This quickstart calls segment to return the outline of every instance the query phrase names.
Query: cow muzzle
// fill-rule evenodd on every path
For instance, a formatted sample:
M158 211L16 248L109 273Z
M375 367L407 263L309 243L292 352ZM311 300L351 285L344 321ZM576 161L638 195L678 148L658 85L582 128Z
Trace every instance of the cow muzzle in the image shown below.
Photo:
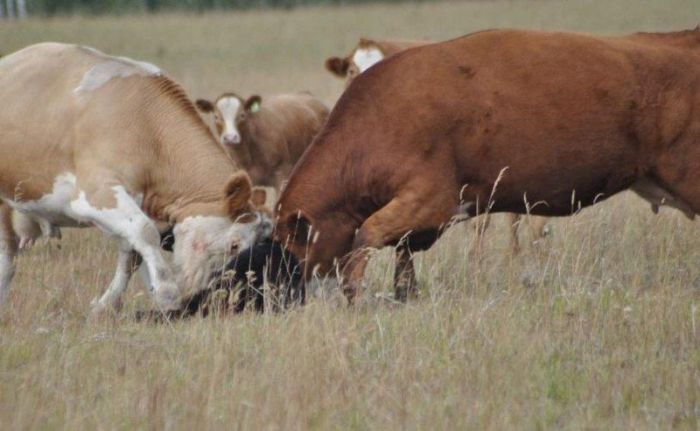
M241 140L240 135L238 134L226 134L222 136L222 141L224 145L231 146L240 144Z

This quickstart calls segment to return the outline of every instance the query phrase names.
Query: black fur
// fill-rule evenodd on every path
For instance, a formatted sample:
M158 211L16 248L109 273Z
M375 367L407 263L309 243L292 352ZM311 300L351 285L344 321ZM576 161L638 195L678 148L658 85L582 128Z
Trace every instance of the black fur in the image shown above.
M209 301L215 292L224 290L228 296L237 295L227 301L225 306L227 310L236 313L243 311L247 304L252 304L256 311L263 312L265 306L262 288L266 279L273 295L273 309L286 308L294 304L303 304L305 300L305 287L300 267L295 257L284 249L280 243L267 239L231 258L223 270L212 272L208 287L184 300L182 309L166 313L165 318L184 318L200 313L204 316L210 313ZM157 313L146 313L137 317L141 318L147 317L158 318Z

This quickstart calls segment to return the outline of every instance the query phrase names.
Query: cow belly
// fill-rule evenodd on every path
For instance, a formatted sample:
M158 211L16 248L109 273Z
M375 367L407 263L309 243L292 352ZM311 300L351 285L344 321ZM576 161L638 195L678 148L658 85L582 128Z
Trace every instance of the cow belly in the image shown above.
M44 220L52 226L65 227L77 227L86 226L75 220L70 214L70 203L75 195L76 185L76 179L74 175L70 173L65 173L57 177L54 182L53 188L37 200L23 201L5 198L4 201L17 211L30 215L35 218Z

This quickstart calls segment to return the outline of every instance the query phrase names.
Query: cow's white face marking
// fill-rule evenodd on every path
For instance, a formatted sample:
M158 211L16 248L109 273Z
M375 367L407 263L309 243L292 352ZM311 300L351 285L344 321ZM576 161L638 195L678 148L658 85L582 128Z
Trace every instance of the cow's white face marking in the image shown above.
M223 258L227 255L233 255L252 246L264 225L263 217L257 217L255 221L248 223L233 223L229 218L212 216L197 216L186 218L174 228L175 243L173 261L181 279L182 285L193 293L205 287L212 270L224 263Z
M220 138L222 145L229 146L240 144L241 140L240 132L238 130L236 126L236 116L241 106L241 101L235 97L224 97L217 101L216 106L218 113L223 124L223 127Z
M104 58L104 61L94 66L85 73L78 87L73 90L77 93L93 91L101 87L114 78L125 78L132 75L151 76L159 76L162 72L158 67L150 63L137 61L123 57L111 57L91 48L84 48L93 53L93 54Z
M360 73L362 73L375 64L384 59L384 55L378 48L374 47L368 48L360 48L356 50L353 56L353 61L358 68Z

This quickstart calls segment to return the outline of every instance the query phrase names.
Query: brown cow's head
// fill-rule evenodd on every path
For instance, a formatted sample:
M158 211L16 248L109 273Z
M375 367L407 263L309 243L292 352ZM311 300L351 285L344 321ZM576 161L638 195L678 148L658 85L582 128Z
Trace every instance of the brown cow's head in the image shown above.
M274 238L282 243L286 249L292 252L302 265L307 280L314 274L323 275L330 275L336 263L351 250L357 224L341 212L325 212L322 217L315 217L308 215L301 209L294 210L292 205L285 208L285 202L289 201L282 196L278 204L277 222L274 233Z
M247 131L247 122L260 111L262 102L260 95L254 95L245 100L233 93L225 93L217 98L213 103L204 99L198 99L195 104L201 112L213 115L217 134L221 145L230 150L243 143L243 136Z

